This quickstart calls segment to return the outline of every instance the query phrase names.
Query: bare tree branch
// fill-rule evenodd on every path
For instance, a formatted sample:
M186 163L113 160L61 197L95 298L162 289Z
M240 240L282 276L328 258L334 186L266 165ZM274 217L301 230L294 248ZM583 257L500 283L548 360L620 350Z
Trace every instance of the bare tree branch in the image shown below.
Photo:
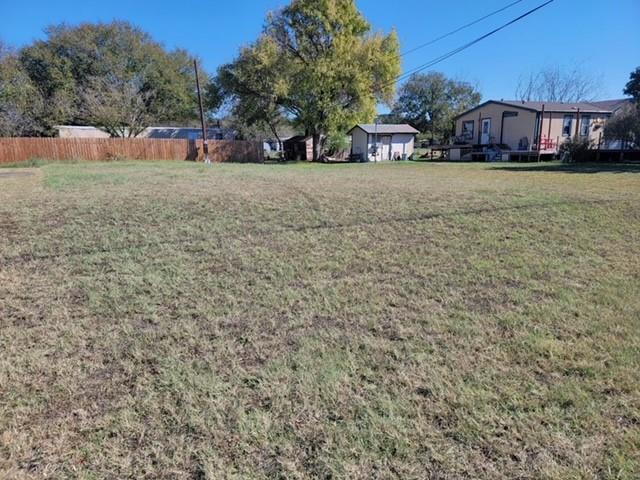
M556 66L546 68L528 75L521 76L516 87L515 95L519 100L528 101L569 102L591 101L595 99L600 90L600 83L597 78L577 67L565 69Z
M135 79L124 80L114 75L92 79L82 93L84 107L83 116L88 123L101 129L115 137L136 137L153 122L153 117L148 113L152 95L142 90Z

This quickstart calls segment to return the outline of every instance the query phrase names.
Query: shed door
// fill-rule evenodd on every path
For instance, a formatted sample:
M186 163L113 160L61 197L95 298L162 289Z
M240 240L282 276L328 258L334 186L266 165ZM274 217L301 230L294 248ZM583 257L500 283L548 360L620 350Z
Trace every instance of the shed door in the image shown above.
M386 135L381 138L382 142L381 157L382 160L390 160L391 158L391 140L392 136Z

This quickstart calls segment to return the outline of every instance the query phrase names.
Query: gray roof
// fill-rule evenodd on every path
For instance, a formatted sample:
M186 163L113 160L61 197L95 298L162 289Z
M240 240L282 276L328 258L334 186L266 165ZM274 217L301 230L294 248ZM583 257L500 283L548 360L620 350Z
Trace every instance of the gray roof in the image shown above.
M379 134L416 134L420 132L408 124L378 124L377 126L374 124L358 124L347 133L351 133L355 128L359 128L366 132L366 133L373 134L377 132Z
M501 100L499 103L507 104L516 107L525 108L537 111L542 111L543 107L546 112L565 112L572 113L580 109L581 112L602 113L609 113L612 111L590 102L536 102L512 100Z
M541 112L544 104L544 112L569 113L576 113L578 109L583 113L591 113L612 114L618 107L614 108L615 105L622 105L624 100L612 100L589 102L548 102L509 100L489 100L477 106L464 112L456 117L457 118L483 107L490 103L494 103L531 111Z
M590 102L591 104L603 109L614 112L629 105L633 103L633 98L623 98L621 99L615 99L611 100L599 101Z

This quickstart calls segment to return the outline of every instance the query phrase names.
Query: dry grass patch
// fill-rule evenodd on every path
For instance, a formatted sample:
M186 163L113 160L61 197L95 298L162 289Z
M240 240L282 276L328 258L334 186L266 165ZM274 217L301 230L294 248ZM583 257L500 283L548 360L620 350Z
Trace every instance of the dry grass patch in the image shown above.
M0 179L0 470L9 478L586 478L634 479L640 477L640 254L640 173L632 166L597 171L542 167L433 164L357 165L216 165L118 162L101 164L48 164Z

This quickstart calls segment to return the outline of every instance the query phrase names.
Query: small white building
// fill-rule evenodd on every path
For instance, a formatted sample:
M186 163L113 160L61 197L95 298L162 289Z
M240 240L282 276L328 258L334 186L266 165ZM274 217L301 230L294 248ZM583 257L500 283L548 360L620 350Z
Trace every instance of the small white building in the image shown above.
M370 161L393 160L398 160L407 159L414 153L414 146L415 136L419 131L407 124L358 124L348 132L352 139L351 150L351 155L361 155Z

